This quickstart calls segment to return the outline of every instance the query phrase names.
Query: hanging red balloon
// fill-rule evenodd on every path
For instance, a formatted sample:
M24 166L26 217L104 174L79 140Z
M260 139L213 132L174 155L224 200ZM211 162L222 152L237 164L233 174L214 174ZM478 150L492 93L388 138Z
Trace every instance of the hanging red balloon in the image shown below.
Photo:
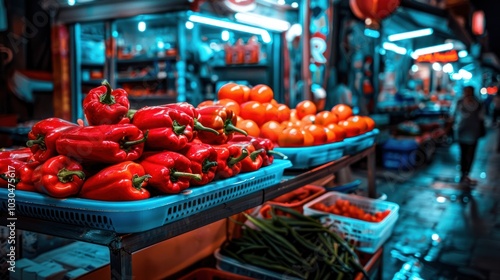
M355 16L363 20L370 19L376 23L380 23L380 21L390 15L398 8L400 4L400 0L350 0L349 3L351 9Z

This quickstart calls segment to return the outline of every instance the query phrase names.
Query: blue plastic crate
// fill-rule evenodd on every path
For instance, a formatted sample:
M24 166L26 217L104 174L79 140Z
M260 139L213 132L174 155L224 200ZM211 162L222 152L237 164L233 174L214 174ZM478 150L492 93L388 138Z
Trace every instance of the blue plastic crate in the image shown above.
M384 143L382 147L382 160L384 168L393 169L398 169L405 170L410 169L415 167L417 163L417 156L419 145L415 140L409 139L390 139Z
M276 184L281 181L284 170L292 165L290 161L277 159L270 165L253 172L243 173L231 178L213 182L204 186L190 188L179 194L158 196L138 201L111 202L79 198L55 199L39 193L22 191L15 191L16 206L15 213L21 215L53 221L99 229L110 230L119 233L129 233L145 231L188 217L188 216ZM0 210L7 211L8 190L3 187L0 191Z
M358 153L370 147L374 144L375 144L375 139L378 134L379 134L379 130L375 128L373 130L357 136L346 138L344 139L345 145L344 155L353 155Z
M345 142L335 142L322 145L309 146L305 147L275 147L274 150L285 154L292 163L293 164L289 169L304 169L312 167L321 165L341 158L344 154L344 150Z

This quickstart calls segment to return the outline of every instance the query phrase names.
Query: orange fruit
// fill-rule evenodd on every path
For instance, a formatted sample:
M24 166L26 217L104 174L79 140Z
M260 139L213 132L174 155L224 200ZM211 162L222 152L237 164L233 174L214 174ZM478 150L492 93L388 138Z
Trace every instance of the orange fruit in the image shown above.
M218 90L217 97L218 100L229 98L228 99L236 100L235 101L240 104L245 102L245 94L244 90L241 85L234 83L228 83L224 85Z
M303 146L304 142L304 136L303 131L299 128L293 127L289 127L284 129L278 138L278 145L282 147L292 147Z
M314 139L313 144L314 145L318 145L325 144L327 141L327 136L328 138L326 131L325 131L323 126L313 124L309 124L309 125L304 126L304 130L307 132L311 133Z
M248 120L252 120L257 123L258 126L260 126L266 122L265 116L266 112L266 110L264 106L260 103L256 101L248 101L240 105L241 110L240 112L240 116L244 119Z
M248 133L249 136L259 137L260 133L260 129L256 122L252 121L254 120L243 119L243 120L237 122L236 127L237 127L244 130Z
M367 131L371 131L375 128L376 124L374 120L371 117L367 116L363 116L364 119L367 125Z
M336 114L330 111L325 111L327 110L323 111L322 111L316 114L315 124L323 125L325 126L331 123L336 123L338 122L338 118Z
M331 110L331 112L335 113L337 116L339 121L347 120L349 117L353 116L352 108L347 105L343 104L336 104Z
M329 143L336 142L337 140L337 138L335 134L332 130L327 127L323 127L327 136L327 138L326 142Z
M240 113L240 106L235 100L227 98L223 99L221 99L215 102L215 104L224 106L226 108L231 110L234 114L238 116Z
M362 133L359 124L351 121L343 120L345 121L340 121L339 124L342 128L344 128L346 132L346 137L353 137L361 134Z
M260 137L266 138L269 139L275 143L279 142L278 141L279 135L280 135L283 128L279 122L275 121L269 121L265 123L260 127Z
M249 100L253 101L257 101L261 103L268 103L272 101L274 97L274 95L273 90L268 86L263 84L259 84L253 87L252 87L250 91Z
M214 101L210 100L205 100L207 101L204 101L198 104L197 108L201 108L206 106L210 106L214 105Z
M336 141L342 141L346 136L346 132L345 128L344 128L338 124L331 124L327 125L327 128L335 133L336 139Z
M300 120L305 124L314 124L315 122L315 120L316 116L312 114L310 114L305 116Z
M265 107L265 117L266 121L271 121L271 120L275 121L279 121L279 114L278 107L274 105L271 103L264 103L261 105Z
M356 116L349 117L347 120L355 123L359 126L360 130L360 134L367 132L368 127L366 122L364 118L361 116L356 115Z
M286 105L284 104L279 104L277 105L278 115L278 121L281 122L285 121L290 120L291 109Z
M243 90L243 99L244 101L242 102L245 102L249 101L249 97L250 93L251 90L249 86L244 85L240 85Z
M301 120L304 116L312 114L315 115L317 112L317 108L314 102L313 102L309 100L305 100L298 103L295 109L296 109L297 118Z

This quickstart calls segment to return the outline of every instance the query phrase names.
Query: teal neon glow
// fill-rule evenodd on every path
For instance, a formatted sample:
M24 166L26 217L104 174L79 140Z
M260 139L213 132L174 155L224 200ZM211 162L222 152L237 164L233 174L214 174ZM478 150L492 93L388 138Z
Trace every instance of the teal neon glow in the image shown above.
M433 33L433 29L431 28L426 28L424 29L423 29L407 32L390 35L388 36L388 40L392 42L395 41L403 40L408 39L420 37L432 35Z
M386 42L384 42L382 46L384 49L392 51L399 54L404 55L408 52L407 51L405 48L395 45L397 44Z
M234 16L237 21L245 24L252 25L264 28L270 30L281 32L287 31L290 27L290 23L284 20L276 19L269 17L251 13L236 13Z
M379 38L380 36L380 32L376 30L367 28L365 28L364 33L365 36L375 38Z
M193 22L229 29L253 34L260 35L265 43L271 42L271 37L269 33L265 30L261 28L253 27L228 21L221 20L202 16L198 15L190 15L188 19Z
M464 58L468 56L468 52L466 50L462 50L458 52L458 56L461 58Z
M194 27L194 23L190 21L188 21L185 23L185 27L188 29L193 29Z
M228 31L226 30L225 30L221 32L221 39L224 41L228 41L230 37L230 35Z
M140 21L138 24L138 29L140 32L144 32L146 29L146 23L144 21Z
M415 59L419 57L418 56L432 53L445 51L452 50L454 46L453 43L444 43L446 44L442 44L424 48L418 49L413 52L411 56Z

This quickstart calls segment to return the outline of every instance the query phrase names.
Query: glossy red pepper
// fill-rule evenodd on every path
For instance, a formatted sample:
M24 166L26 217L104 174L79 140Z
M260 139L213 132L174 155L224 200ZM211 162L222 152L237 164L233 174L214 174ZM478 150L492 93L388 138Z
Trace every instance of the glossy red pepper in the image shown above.
M94 88L88 93L83 102L83 111L89 125L91 126L105 124L118 124L127 115L130 105L127 92L122 89L117 89L113 90L108 82L104 80L101 86Z
M285 159L288 157L282 153L273 150L274 148L274 143L270 139L258 137L251 136L235 135L231 140L231 142L250 142L254 146L255 150L259 150L263 149L264 151L260 154L263 160L262 166L268 166L273 163L274 159L274 155L277 155Z
M65 133L68 131L79 128L78 125L59 118L47 118L36 123L28 134L28 140L26 144L32 151L34 159L42 163L54 156L57 155L56 146L55 142Z
M59 155L49 159L33 171L33 185L38 192L46 194L52 197L61 198L69 197L78 194L83 184L85 178L85 174L81 165L76 161L64 155Z
M198 186L207 184L213 181L217 167L218 162L217 157L217 153L211 145L203 143L188 143L186 147L179 151L182 154L188 158L191 162L190 166L192 173L201 175L201 180L195 179L191 179L190 185Z
M223 179L235 176L239 174L241 170L241 161L248 156L248 149L243 148L239 145L229 144L224 144L222 145L214 145L213 147L217 153L217 168L215 176L215 179Z
M34 187L32 178L33 170L41 163L32 161L30 162L26 162L15 159L5 158L0 160L0 187L9 188L9 189L13 187L17 190L30 191L36 191L35 187Z
M151 175L149 185L162 193L173 194L179 193L190 186L190 180L193 179L201 180L201 176L198 174L193 174L190 167L191 163L189 159L180 153L169 151L164 151L160 152L146 152L139 162L144 168L147 173Z
M106 125L79 127L63 134L56 142L56 149L59 154L71 157L83 163L106 163L111 164L126 161L132 161L138 159L142 154L147 136L147 131L144 135L141 130L132 124L118 124L114 125Z
M140 164L130 161L125 161L106 167L97 173L86 179L79 193L79 197L97 200L110 201L131 201L147 199L151 196L149 191L144 187L146 187L151 176L145 172L144 168Z
M196 137L198 131L204 131L212 133L216 135L220 133L212 128L203 126L198 120L200 118L200 114L196 108L192 104L185 102L177 102L179 103L174 103L161 105L161 106L171 108L185 113L192 117L194 122L193 128L196 133L193 137Z
M243 149L243 148L248 150L249 155L241 161L241 173L255 171L262 167L263 163L263 159L261 155L261 154L265 152L264 149L262 149L256 150L253 144L249 141L245 142L232 142L228 144L239 146Z
M198 131L198 137L202 142L210 144L223 144L232 138L234 133L240 133L244 135L247 135L246 131L243 130L236 127L237 116L230 110L220 105L214 105L202 107L197 109L200 115L198 120L203 126L211 128L215 130L220 134L217 135L213 133L204 131Z
M29 160L33 157L33 154L30 148L26 147L24 148L13 149L9 150L5 149L0 149L0 159L7 158L14 159L25 162Z
M149 107L144 107L135 112L132 123L142 130L149 130L148 139L145 144L147 149L154 150L163 150L178 151L187 145L193 138L193 128L194 122L192 117L181 111L166 107L158 106L153 106Z

